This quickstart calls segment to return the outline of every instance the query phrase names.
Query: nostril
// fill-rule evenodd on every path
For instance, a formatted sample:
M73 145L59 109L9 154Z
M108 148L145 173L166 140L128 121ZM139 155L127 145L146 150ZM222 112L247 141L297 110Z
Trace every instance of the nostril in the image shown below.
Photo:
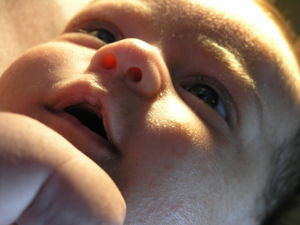
M162 83L162 78L169 78L168 68L166 67L165 62L160 53L159 49L141 40L127 38L111 44L109 44L104 46L97 51L92 58L88 70L94 75L99 76L99 82L104 85L108 92L111 93L120 86L120 91L127 91L126 88L139 97L150 99L151 98L155 98L162 90Z
M126 78L131 81L136 82L140 82L142 79L142 72L140 68L136 67L131 67L127 70L126 74Z

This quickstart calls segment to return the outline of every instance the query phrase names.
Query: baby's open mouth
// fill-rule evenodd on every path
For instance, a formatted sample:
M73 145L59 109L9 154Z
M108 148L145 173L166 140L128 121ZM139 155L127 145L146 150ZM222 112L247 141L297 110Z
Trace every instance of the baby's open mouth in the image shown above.
M107 133L104 126L102 117L94 111L90 105L86 103L81 103L83 104L78 104L69 106L65 108L64 109L64 113L65 112L76 118L81 124L85 126L93 132L99 135L108 141L108 138Z
M45 108L49 113L49 117L46 122L47 125L59 133L78 149L96 162L103 165L103 163L118 156L119 152L114 143L109 125L109 117L106 116L105 109L101 103L100 94L92 90L90 86L85 83L79 82L62 89L49 98L47 106Z

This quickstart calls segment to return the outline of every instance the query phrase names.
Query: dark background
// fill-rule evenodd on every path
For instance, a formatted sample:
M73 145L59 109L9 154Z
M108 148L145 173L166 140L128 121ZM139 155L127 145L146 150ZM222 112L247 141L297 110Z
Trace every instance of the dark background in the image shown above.
M279 9L279 10L287 20L297 33L299 36L300 34L300 0L270 0L275 6L275 7Z

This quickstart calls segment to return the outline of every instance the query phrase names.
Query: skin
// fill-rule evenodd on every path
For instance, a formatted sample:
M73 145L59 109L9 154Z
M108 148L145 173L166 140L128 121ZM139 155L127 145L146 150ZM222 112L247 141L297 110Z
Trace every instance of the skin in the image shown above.
M76 4L71 4L75 2L71 0L49 0L47 1L31 0L24 1L20 0L12 0L8 1L4 0L0 0L0 15L1 38L0 46L1 50L0 57L0 75L4 72L10 64L26 50L31 47L49 41L61 33L65 25L71 18L76 13L85 5L90 1L88 0L76 0ZM41 32L35 32L37 31L43 31ZM32 19L37 18L39 19Z
M294 55L277 27L253 1L229 1L181 0L175 1L167 0L146 1L140 0L101 0L91 4L71 20L64 33L51 42L32 48L14 62L2 76L0 82L1 110L25 115L36 120L29 122L42 126L45 132L53 132L64 145L73 144L65 149L77 152L88 164L95 166L103 178L81 188L82 177L90 174L88 169L76 170L71 166L67 173L58 169L61 165L51 163L52 154L42 156L41 165L46 165L49 171L56 170L60 189L70 176L74 182L69 186L80 200L82 209L101 209L87 215L98 224L122 224L124 215L123 196L127 209L125 224L200 224L204 225L231 224L258 225L264 210L262 195L272 170L271 157L275 150L295 135L299 125L299 72ZM109 142L90 132L63 112L64 107L79 103L90 105L103 119ZM191 93L187 87L203 83L215 89L226 109L226 116ZM114 34L118 41L107 44L89 33L78 32L83 30L91 31L97 28L105 28ZM20 224L30 218L34 221L42 201L32 193L33 213L28 215L27 205L20 208ZM113 54L118 62L115 68L103 68L100 62L106 54ZM128 73L128 69L138 67L142 73L141 80L137 81ZM108 190L113 190L112 199L99 197L99 202L91 201L86 194L91 192L91 196L105 196ZM63 199L64 204L71 207L74 203L60 192L54 192L54 199ZM41 177L35 178L34 188L49 179L47 170ZM52 150L58 159L64 161L66 152L56 150ZM50 181L40 193L47 195L47 190L54 190ZM69 218L69 224L82 224L78 218ZM15 155L9 142L3 148ZM53 213L53 218L65 218L63 213L57 215ZM42 142L45 138L38 131L37 138ZM26 130L26 122L19 129ZM116 215L120 220L111 221ZM5 114L3 118L16 115ZM117 203L108 207L109 202ZM32 155L39 154L37 149ZM104 177L104 171L110 176Z

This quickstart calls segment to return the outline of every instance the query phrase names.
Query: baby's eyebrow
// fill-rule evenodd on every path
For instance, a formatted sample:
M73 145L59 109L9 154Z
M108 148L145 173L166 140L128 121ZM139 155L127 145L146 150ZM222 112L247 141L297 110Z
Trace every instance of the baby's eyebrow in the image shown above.
M239 75L234 78L238 80L239 80L250 90L256 91L256 85L254 79L248 74L246 70L246 66L243 59L241 59L238 55L234 54L231 50L226 47L223 46L212 39L203 35L199 35L197 40L200 46L203 46L211 53L231 71L233 71Z

